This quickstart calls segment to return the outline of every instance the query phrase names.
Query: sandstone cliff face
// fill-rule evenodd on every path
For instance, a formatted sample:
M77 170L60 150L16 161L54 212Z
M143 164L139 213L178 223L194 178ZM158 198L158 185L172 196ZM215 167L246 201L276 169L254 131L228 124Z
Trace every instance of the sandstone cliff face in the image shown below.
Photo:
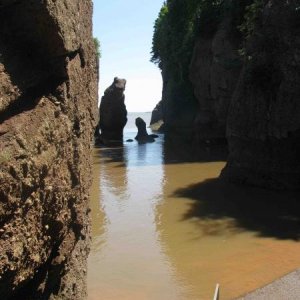
M224 176L237 181L245 183L277 188L300 188L300 162L299 158L300 148L300 76L299 72L300 66L300 1L275 1L268 1L264 9L260 26L257 24L254 34L248 44L247 51L248 58L245 62L243 70L229 110L227 130L230 149L230 154L227 166L223 172Z
M1 299L84 299L86 294L85 282L86 268L86 260L89 249L89 219L88 196L91 180L90 163L91 138L97 113L97 77L95 49L92 37L92 1L75 0L57 1L29 1L0 1L0 181L0 291Z

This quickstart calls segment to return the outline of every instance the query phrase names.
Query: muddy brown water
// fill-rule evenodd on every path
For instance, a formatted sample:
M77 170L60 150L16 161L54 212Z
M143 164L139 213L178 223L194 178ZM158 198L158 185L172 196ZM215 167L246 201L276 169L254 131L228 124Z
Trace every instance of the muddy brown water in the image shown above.
M88 271L88 286L89 300L101 299L106 300L134 299L143 300L212 299L216 282L221 286L221 299L234 299L300 267L300 208L298 203L299 195L294 193L273 192L261 189L240 187L226 183L217 178L224 165L224 161L196 162L183 159L176 160L176 154L169 160L166 153L174 153L175 148L166 150L162 135L154 144L140 145L134 143L125 143L124 147L109 149L94 149L94 179L91 196L92 220L92 243ZM133 138L133 133L127 132L125 138Z

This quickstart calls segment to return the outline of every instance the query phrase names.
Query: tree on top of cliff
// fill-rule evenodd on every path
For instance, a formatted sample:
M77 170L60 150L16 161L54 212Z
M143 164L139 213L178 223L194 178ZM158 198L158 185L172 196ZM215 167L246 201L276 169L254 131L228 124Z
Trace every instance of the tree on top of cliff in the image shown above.
M170 0L164 1L164 3L154 24L154 31L152 43L151 61L157 64L160 69L168 68L173 74L177 73L181 76L178 78L183 78L188 68L190 61L194 42L196 37L200 35L205 37L210 36L217 30L218 25L226 13L230 13L233 17L233 27L238 32L239 27L243 32L250 31L253 24L253 19L263 0ZM245 18L245 10L247 13Z
M189 69L195 43L198 37L206 38L210 39L215 33L225 16L230 16L232 33L232 36L243 34L239 28L243 26L251 31L251 17L245 18L245 12L251 10L253 3L257 3L265 0L167 0L164 3L155 22L152 44L151 61L156 64L162 71L165 82L162 99L168 99L176 104L180 109L184 107L186 102L195 102L193 88L189 78Z
M178 73L181 80L184 76L184 70L183 65L188 63L192 53L192 46L194 35L194 25L198 12L199 4L197 0L167 0L163 5L155 22L152 48L151 55L152 53L151 61L159 65L161 69L165 66L165 67L173 69L174 73Z

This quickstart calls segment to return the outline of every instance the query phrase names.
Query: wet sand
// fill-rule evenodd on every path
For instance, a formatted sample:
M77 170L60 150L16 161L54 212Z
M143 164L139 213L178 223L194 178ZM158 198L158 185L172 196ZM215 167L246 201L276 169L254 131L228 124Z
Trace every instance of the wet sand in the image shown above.
M221 299L233 299L265 285L286 274L300 267L300 208L298 203L299 195L292 193L271 192L266 190L241 187L229 184L218 179L219 174L224 165L224 161L195 162L168 157L162 136L156 143L138 146L137 143L126 143L123 148L111 149L94 149L94 181L91 200L92 214L92 250L89 258L88 279L89 299L145 299L149 300L204 299L212 299L216 282L221 284ZM132 138L132 133L126 132L126 138Z

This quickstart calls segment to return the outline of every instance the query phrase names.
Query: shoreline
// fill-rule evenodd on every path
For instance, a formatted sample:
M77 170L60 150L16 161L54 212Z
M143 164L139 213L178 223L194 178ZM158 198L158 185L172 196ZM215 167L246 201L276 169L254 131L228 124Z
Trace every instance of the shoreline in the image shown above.
M263 287L257 289L243 296L236 299L237 300L270 300L281 300L283 299L288 300L292 300L299 299L300 291L300 268L292 272L287 274L284 276L270 283Z

